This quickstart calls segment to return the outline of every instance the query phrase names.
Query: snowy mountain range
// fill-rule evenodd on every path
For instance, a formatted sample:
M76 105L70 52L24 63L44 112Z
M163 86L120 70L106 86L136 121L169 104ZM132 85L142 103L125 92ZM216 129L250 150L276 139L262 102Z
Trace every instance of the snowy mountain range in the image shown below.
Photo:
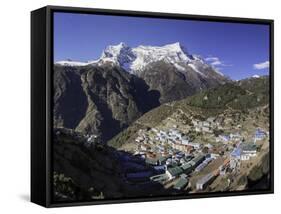
M117 45L111 45L105 48L101 55L99 59L86 62L81 62L69 60L63 61L59 61L55 63L56 65L69 66L76 66L101 65L105 63L111 63L119 66L126 70L129 73L138 75L138 73L144 70L148 64L155 62L163 61L172 65L179 71L182 72L191 69L198 73L200 76L204 76L208 75L202 71L210 68L222 77L224 75L218 71L213 67L203 60L200 56L196 55L190 55L182 45L178 42L172 44L168 44L163 46L145 46L141 45L137 47L133 48L129 47L124 43L122 42Z

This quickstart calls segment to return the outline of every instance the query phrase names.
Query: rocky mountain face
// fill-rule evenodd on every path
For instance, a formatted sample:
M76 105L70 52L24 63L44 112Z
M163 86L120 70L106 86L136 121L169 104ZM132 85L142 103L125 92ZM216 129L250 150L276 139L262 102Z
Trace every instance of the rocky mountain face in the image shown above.
M123 129L148 110L159 105L158 100L160 95L153 91L149 91L147 86L144 81L125 72L119 67L114 66L107 64L100 66L80 67L58 66L54 66L54 126L68 128L83 132L87 134L94 134L100 137L101 141L106 141Z
M188 54L184 47L178 43L166 45L161 47L151 46L140 46L132 48L121 42L119 45L109 46L103 51L99 59L87 62L61 61L54 64L54 126L74 129L85 133L98 135L102 141L107 141L117 134L146 112L164 103L172 101L179 100L203 90L224 84L230 80L198 56Z
M160 99L160 103L164 103L178 100L183 99L196 93L206 89L218 86L227 82L226 78L217 74L216 72L209 67L202 68L202 73L194 72L194 69L190 65L186 64L181 65L183 70L179 70L177 67L172 64L165 61L158 61L149 64L139 75L149 86L151 89L159 91L161 95Z
M69 67L55 66L54 69L53 84L54 88L53 92L54 104L53 109L54 107L54 125L57 127L67 127L73 129L75 129L81 120L84 116L87 109L87 98L82 87L81 72L79 68L73 67Z

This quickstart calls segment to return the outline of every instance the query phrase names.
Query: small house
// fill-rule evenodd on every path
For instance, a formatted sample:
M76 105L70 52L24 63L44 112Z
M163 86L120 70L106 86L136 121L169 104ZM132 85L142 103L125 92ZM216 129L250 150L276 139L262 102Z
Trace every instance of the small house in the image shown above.
M188 183L188 179L184 178L180 178L175 184L173 188L177 190L181 190L186 187L186 186Z
M177 177L183 173L183 171L180 167L176 166L175 167L171 167L166 170L166 174L168 175L169 180L173 179L173 178Z

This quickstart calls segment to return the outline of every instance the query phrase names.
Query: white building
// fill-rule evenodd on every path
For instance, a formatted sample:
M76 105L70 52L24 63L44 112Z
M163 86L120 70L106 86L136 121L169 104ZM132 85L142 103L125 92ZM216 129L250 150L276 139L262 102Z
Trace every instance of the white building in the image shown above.
M189 140L185 139L181 141L183 145L189 145L190 141L189 143Z

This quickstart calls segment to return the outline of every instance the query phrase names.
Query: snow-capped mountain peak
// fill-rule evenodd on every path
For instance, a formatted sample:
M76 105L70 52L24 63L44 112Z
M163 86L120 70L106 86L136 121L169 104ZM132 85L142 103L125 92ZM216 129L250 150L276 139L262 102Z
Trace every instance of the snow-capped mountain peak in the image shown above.
M62 61L55 63L64 66L75 66L98 65L102 65L106 63L109 63L117 65L121 67L130 73L138 75L150 64L156 62L162 61L170 64L174 66L178 71L182 72L186 72L191 69L203 78L209 75L209 72L206 73L207 70L215 70L198 55L190 55L182 44L178 42L173 43L160 46L150 46L140 45L136 47L132 48L124 43L122 42L116 45L110 45L106 47L102 53L100 58L96 60L85 62L66 61ZM221 76L223 76L221 72L214 71Z
M116 45L111 45L107 46L103 52L101 57L103 58L104 57L118 57L119 54L125 50L130 49L125 43L122 42Z
M163 60L173 64L178 62L182 62L186 63L192 61L184 47L178 42L161 46L147 46L141 45L137 47L132 48L122 42L116 45L111 45L105 48L99 60L97 60L100 65L100 63L109 62L114 63L122 67L126 70L131 73L136 73L140 71L146 67L150 63Z
M187 63L191 61L189 57L187 52L179 42L175 42L177 43L168 44L163 46L144 46L142 45L132 49L133 52L136 57L135 61L133 63L132 61L131 70L134 72L136 72L143 69L144 67L150 63L163 60L170 63L175 64L180 62Z
M135 59L135 57L133 53L131 48L124 43L122 41L120 44L107 46L103 52L99 60L98 59L98 63L109 62L115 63L122 67L127 63L129 63Z
M141 45L135 48L133 48L133 52L137 55L142 55L153 54L152 57L153 58L158 57L162 58L166 57L171 58L175 58L175 60L184 60L189 59L188 56L188 54L184 47L178 42L170 44L169 44L162 46L145 46Z

